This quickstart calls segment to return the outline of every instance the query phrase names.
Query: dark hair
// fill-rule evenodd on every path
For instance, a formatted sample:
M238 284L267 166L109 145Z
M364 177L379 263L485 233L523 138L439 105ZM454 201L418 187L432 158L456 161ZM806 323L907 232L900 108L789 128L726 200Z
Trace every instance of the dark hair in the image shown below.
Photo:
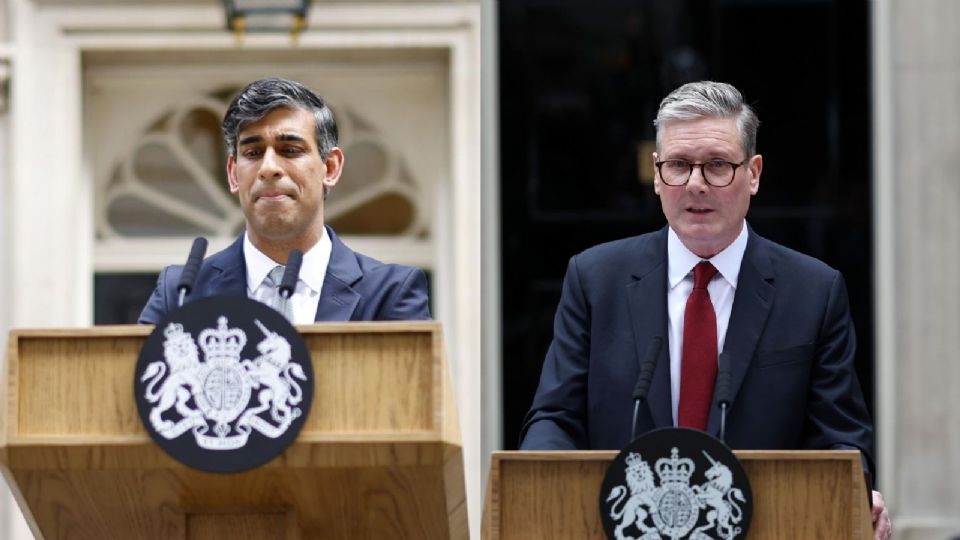
M261 119L276 108L303 109L313 113L316 125L315 138L321 157L326 158L331 149L337 145L338 132L333 112L319 95L300 83L282 78L265 78L250 83L237 94L228 107L221 126L228 153L236 158L238 134L247 126Z

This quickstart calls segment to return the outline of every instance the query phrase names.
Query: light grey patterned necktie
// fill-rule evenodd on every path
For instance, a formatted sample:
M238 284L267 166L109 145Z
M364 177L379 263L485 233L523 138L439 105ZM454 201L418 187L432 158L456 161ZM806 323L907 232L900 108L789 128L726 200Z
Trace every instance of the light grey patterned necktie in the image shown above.
M272 269L264 281L272 288L272 294L268 305L283 315L289 321L293 324L293 308L292 303L289 299L284 302L279 290L279 286L286 267L278 265Z

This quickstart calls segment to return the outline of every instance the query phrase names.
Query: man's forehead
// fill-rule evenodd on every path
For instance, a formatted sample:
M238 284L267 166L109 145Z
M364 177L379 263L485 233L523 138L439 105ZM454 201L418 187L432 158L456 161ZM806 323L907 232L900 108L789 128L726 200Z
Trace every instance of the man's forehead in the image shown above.
M266 138L284 139L297 138L309 139L315 129L315 118L308 110L300 109L276 108L259 119L244 126L239 130L238 135L241 141L253 137L261 139Z
M707 116L698 118L686 119L672 119L663 123L662 127L663 133L694 132L732 132L736 133L738 129L736 117L723 117Z
M737 127L736 120L732 118L710 117L697 119L687 120L673 120L663 126L661 137L661 142L664 147L675 145L686 147L715 146L729 146L738 147L740 143L739 133Z

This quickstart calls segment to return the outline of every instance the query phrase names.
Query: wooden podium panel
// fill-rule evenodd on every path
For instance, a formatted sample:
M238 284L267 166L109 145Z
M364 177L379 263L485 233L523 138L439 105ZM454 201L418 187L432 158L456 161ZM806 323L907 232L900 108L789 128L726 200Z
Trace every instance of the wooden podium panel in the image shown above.
M235 474L203 473L176 462L155 445L142 428L133 395L134 370L141 345L153 327L119 326L72 330L15 330L10 335L3 430L0 434L0 463L35 534L47 538L208 538L212 535L233 538L459 538L468 538L461 444L438 322L375 323L319 324L298 327L311 353L315 377L314 398L308 418L297 440L280 456L258 468Z
M854 451L736 451L750 480L753 493L754 511L748 539L873 539L867 496L859 453ZM579 451L575 452L496 452L492 458L482 524L484 540L577 539L605 539L599 512L599 493L606 469L617 453L609 451Z

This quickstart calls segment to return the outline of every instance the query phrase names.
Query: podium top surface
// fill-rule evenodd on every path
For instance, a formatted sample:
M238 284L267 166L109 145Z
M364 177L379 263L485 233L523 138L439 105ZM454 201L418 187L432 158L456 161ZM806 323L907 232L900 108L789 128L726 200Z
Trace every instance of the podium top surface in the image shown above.
M297 326L311 354L315 374L314 401L298 442L363 442L460 444L439 323L434 321L396 322L321 323ZM141 425L133 393L134 370L143 343L155 327L137 325L84 328L16 329L10 332L2 418L5 425L0 432L0 447L59 445L148 444L150 440Z
M355 322L322 322L294 326L303 334L316 334L343 333L347 334L368 333L441 333L441 324L437 321L357 321ZM9 343L20 337L34 338L39 337L138 337L147 337L153 330L155 325L101 325L90 327L66 327L54 328L32 327L11 329Z

